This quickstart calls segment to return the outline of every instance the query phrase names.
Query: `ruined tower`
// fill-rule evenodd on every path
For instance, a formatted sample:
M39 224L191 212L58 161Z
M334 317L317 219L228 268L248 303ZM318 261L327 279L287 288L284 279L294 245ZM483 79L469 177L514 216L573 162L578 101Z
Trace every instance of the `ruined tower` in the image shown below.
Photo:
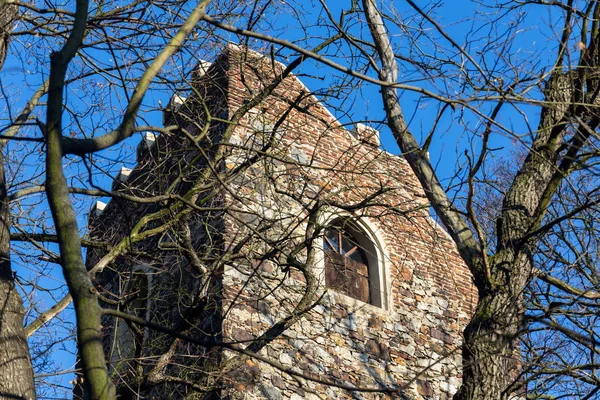
M385 398L448 399L456 391L461 379L461 333L470 316L477 298L470 275L447 233L431 218L422 188L403 157L380 150L378 132L363 124L344 127L286 67L268 57L231 45L209 66L204 62L193 75L189 93L174 96L165 113L165 132L145 135L138 148L138 165L114 178L113 191L118 194L105 207L97 206L90 215L90 237L110 243L110 251L89 251L88 264L91 268L101 260L110 260L93 274L105 304L153 323L151 327L107 317L105 346L113 377L123 398L233 398L302 399Z

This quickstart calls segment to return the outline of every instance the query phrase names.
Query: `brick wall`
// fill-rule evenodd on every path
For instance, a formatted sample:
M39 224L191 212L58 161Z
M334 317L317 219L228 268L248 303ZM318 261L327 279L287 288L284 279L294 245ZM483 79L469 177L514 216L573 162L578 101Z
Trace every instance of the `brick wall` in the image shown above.
M373 146L373 141L360 141L337 122L313 96L301 96L309 91L293 76L286 79L266 101L252 111L230 140L242 148L231 151L228 168L260 153L265 161L232 182L227 201L240 211L227 213L225 234L230 249L236 245L236 238L248 236L249 215L254 227L267 226L260 234L251 235L257 241L239 250L239 261L226 267L224 275L224 335L235 341L249 342L265 333L272 325L293 315L306 287L302 272L280 260L273 260L266 255L273 248L265 245L260 235L290 238L285 244L289 249L297 242L306 241L305 232L315 212L320 225L325 226L331 214L354 220L381 246L387 303L383 308L363 303L325 288L322 269L323 253L315 250L312 271L318 278L319 288L313 299L322 299L294 325L261 350L262 354L315 379L328 379L338 384L363 388L406 387L403 393L414 398L450 398L460 384L461 332L471 313L475 297L470 275L446 233L429 217L423 192L406 162ZM231 394L236 398L380 398L378 394L358 394L308 381L298 381L269 365L248 361L249 372ZM229 51L229 106L231 115L284 68L257 54L248 55L233 47ZM267 150L256 145L257 136L261 145L273 139ZM317 236L314 240L318 248L323 239ZM298 259L304 261L308 254L301 254Z
M474 307L476 296L471 277L446 232L431 219L423 191L404 159L380 150L375 132L360 125L354 132L342 126L296 77L291 75L252 108L248 106L286 67L260 55L230 45L202 78L195 79L195 91L167 121L186 128L190 135L165 136L157 149L145 153L133 174L127 190L138 195L173 193L183 194L200 186L194 201L204 200L186 219L194 245L207 269L204 278L195 273L184 250L147 257L166 236L137 243L145 263L152 266L164 304L183 304L195 290L194 279L206 282L206 298L213 299L187 333L215 337L242 347L249 346L271 362L248 359L230 351L210 353L212 367L179 359L177 374L186 375L185 368L195 368L195 377L211 372L222 389L215 395L236 398L386 398L382 393L348 389L397 388L405 397L419 399L449 399L460 384L461 333ZM323 232L332 220L347 221L375 246L370 250L371 280L377 280L373 304L364 303L325 287ZM143 216L167 204L141 205L113 200L98 221L93 221L93 233L116 243ZM163 347L145 351L155 358L174 342L154 334ZM161 323L170 324L182 316L163 310L152 315L162 315ZM170 387L171 393L186 393L190 388ZM106 273L105 282L115 282L115 271ZM149 360L141 368L148 372L157 364ZM181 234L181 224L173 224L172 236ZM231 125L225 121L240 114L240 121ZM114 328L109 328L108 337L115 337ZM278 327L292 325L282 332Z

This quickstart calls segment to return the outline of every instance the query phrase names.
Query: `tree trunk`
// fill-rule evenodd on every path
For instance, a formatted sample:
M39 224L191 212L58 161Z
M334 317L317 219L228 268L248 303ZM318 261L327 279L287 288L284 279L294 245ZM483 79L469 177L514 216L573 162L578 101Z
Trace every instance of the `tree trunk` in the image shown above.
M495 272L495 280L504 284L495 285L493 289L481 290L475 313L464 331L463 358L463 383L453 400L490 400L507 399L514 395L515 384L520 372L520 361L516 346L518 346L518 333L522 326L523 304L522 293L531 265L529 258L522 255L515 260L512 252L500 252L493 258L491 270Z
M24 310L21 298L15 287L14 277L11 270L10 253L9 218L9 211L4 172L4 161L0 151L0 399L35 399L33 372L23 322Z
M35 399L33 372L25 331L23 325L24 310L21 297L16 288L10 260L10 231L9 208L4 170L4 161L2 153L2 147L0 143L0 398L7 399ZM10 30L17 15L18 9L15 5L1 4L0 9L0 70L4 62L8 49Z

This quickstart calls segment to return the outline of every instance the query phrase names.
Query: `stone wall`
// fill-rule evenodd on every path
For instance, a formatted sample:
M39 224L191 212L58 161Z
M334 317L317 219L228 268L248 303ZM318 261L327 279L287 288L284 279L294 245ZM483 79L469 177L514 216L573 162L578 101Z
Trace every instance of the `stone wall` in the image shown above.
M103 294L127 299L127 272L137 265L144 265L152 274L148 319L166 326L182 326L185 334L256 351L262 359L243 357L237 352L191 346L155 332L146 333L139 360L126 365L132 372L151 376L136 391L153 398L181 398L207 390L210 398L392 398L449 399L460 384L462 331L474 307L476 296L471 277L446 232L431 219L423 190L404 159L380 150L377 132L364 125L346 130L294 75L290 75L269 94L264 93L284 70L284 66L253 52L230 45L203 76L194 76L194 92L164 118L167 125L176 124L184 130L159 136L154 147L141 150L138 164L125 184L114 189L131 196L164 197L144 204L114 198L100 217L91 219L91 236L117 246L144 217L165 209L165 215L145 227L143 231L168 225L166 231L130 245L117 260L97 276ZM349 220L373 244L375 304L366 304L325 287L324 276L323 230L334 219ZM148 385L160 377L156 368L164 361L167 366L159 371L197 382L196 388L176 383ZM113 320L107 319L106 348L118 341L119 329ZM105 250L87 253L90 268L106 254ZM178 196L183 196L195 206L177 208Z
M448 236L429 216L424 195L416 178L403 158L386 153L376 147L377 141L358 139L340 125L313 96L301 96L308 90L293 76L288 78L257 108L252 110L230 140L236 147L228 157L228 168L234 168L253 156L262 160L232 183L227 199L238 212L227 212L225 237L229 248L234 248L241 238L253 237L238 253L237 262L226 267L224 273L224 336L238 343L251 343L267 334L272 326L304 312L292 327L269 341L259 354L277 362L277 366L248 360L241 378L230 394L234 398L384 398L383 394L346 390L349 386L360 389L395 388L410 398L449 399L460 384L462 331L472 311L476 296L469 273ZM334 216L352 219L365 228L381 250L386 301L383 307L366 304L325 288L323 274L322 234L307 237L306 230L323 228ZM236 48L229 48L229 97L230 115L246 103L250 94L258 93L283 67L255 54L242 61ZM310 299L315 305L308 312L297 307L306 295L306 273L317 276L318 289ZM316 248L296 255L301 265L297 268L286 259L298 243L306 248L310 242ZM287 238L276 243L285 250L275 252L265 241L278 237ZM282 374L279 367L290 368L304 378ZM317 381L325 381L346 387L342 389L322 384ZM262 231L249 234L249 226ZM243 68L249 62L254 68Z

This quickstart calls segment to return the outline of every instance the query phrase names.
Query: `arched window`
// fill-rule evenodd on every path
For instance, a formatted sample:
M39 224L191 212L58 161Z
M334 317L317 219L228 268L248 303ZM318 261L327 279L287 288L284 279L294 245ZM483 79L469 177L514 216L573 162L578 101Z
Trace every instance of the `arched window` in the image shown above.
M377 250L374 244L356 224L349 220L338 219L330 223L329 227L325 229L323 243L325 271L325 280L326 286L352 298L381 307L383 306L379 267L378 262Z

